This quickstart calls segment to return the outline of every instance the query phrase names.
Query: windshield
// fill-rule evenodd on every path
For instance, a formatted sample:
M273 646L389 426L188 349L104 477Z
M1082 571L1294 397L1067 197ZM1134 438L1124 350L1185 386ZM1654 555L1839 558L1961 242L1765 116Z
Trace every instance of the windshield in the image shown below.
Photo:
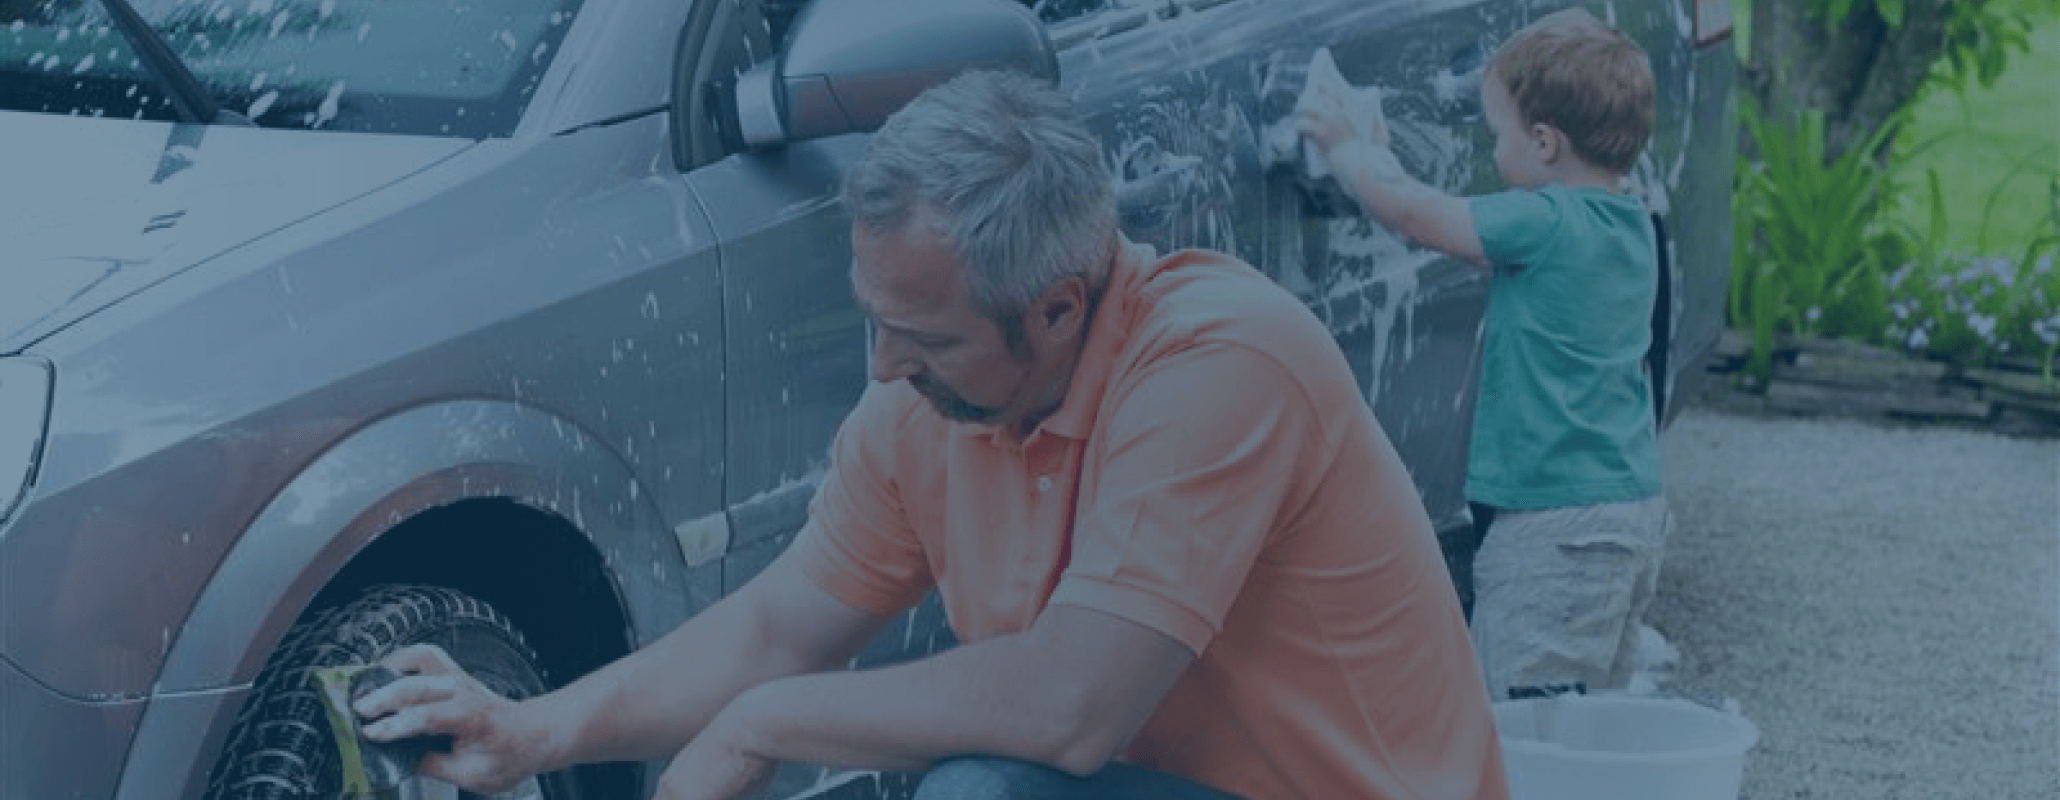
M217 103L266 127L479 137L508 136L555 52L580 0L133 0L138 12L159 32ZM98 0L0 0L0 109L164 121L177 120L176 109Z

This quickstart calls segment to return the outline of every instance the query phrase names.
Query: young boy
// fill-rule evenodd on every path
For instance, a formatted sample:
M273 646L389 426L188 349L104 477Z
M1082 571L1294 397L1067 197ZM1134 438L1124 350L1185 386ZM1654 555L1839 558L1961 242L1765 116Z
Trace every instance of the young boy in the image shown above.
M1639 621L1655 585L1666 522L1649 382L1643 366L1657 282L1654 230L1641 201L1617 189L1648 139L1653 123L1654 76L1640 47L1576 8L1544 17L1512 36L1490 62L1481 89L1484 114L1495 138L1494 163L1512 190L1483 196L1455 198L1406 175L1387 145L1387 131L1377 112L1363 134L1347 115L1349 97L1318 87L1305 99L1296 124L1365 212L1400 235L1484 270L1491 280L1480 387L1472 428L1466 495L1492 519L1475 559L1472 634L1494 700L1579 688L1590 692L1626 689L1633 671Z

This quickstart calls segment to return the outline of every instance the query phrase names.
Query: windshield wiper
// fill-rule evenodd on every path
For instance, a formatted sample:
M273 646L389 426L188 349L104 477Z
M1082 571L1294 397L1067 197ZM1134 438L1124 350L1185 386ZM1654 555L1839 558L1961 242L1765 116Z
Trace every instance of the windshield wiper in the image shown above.
M160 34L146 22L127 0L100 0L116 26L130 42L139 59L166 90L180 118L184 122L204 124L254 125L252 121L243 115L220 106L208 93L191 70L183 63Z

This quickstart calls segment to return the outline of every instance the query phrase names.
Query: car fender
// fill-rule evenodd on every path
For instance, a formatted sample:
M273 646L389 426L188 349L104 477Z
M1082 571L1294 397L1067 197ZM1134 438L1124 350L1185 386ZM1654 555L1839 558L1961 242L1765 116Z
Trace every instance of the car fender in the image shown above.
M460 399L419 406L381 419L347 436L315 459L267 503L213 574L174 641L135 736L117 798L165 797L167 787L186 787L185 796L197 796L255 675L319 590L377 537L422 511L468 499L505 497L569 519L602 554L638 641L650 641L714 598L715 589L697 590L686 580L688 565L646 492L635 490L635 477L619 455L572 422L530 406L498 400Z

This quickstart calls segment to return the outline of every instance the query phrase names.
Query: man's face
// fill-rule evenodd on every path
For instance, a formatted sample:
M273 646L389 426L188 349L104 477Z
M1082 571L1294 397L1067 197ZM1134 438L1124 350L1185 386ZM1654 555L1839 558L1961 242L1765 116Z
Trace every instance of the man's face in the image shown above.
M855 297L874 323L871 378L883 382L906 379L943 416L956 421L997 426L1018 423L1036 413L1048 412L1062 396L1064 375L1020 326L1014 348L1001 325L980 313L966 286L962 261L954 248L919 217L896 231L877 233L854 226L852 280Z

